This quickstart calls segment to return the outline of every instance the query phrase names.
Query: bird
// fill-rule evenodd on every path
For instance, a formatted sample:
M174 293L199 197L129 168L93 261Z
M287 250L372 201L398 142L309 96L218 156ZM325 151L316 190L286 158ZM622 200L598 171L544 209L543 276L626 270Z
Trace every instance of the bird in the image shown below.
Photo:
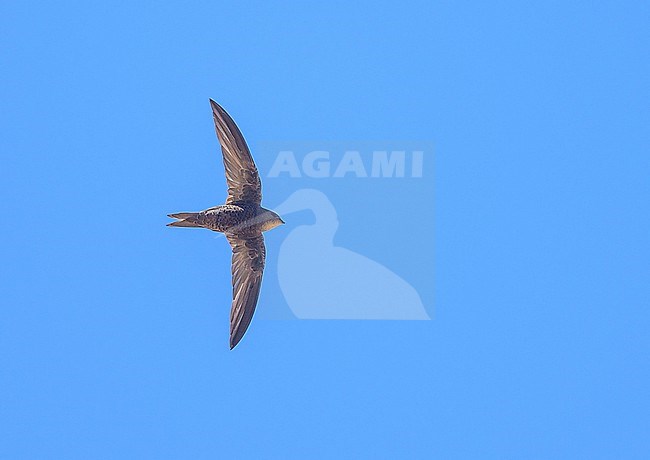
M244 137L232 118L218 103L210 99L215 128L221 148L228 190L225 204L212 207L199 212L184 212L169 214L167 216L176 220L166 225L173 227L205 228L225 235L232 249L231 273L232 277L232 299L230 317L230 346L231 350L239 343L250 325L259 297L266 255L263 233L285 223L278 214L261 206L262 188L258 171Z

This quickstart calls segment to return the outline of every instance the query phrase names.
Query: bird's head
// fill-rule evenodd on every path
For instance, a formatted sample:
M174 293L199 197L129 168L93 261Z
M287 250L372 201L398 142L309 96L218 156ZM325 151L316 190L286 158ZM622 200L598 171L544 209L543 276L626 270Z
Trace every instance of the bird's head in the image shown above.
M279 215L272 211L266 210L262 216L262 230L267 231L285 223L280 217Z

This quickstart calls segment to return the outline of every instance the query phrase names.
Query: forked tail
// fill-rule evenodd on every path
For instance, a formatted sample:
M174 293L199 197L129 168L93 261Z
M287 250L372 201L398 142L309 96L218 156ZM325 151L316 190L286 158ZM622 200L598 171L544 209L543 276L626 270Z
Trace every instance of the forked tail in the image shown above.
M173 218L179 220L167 224L167 226L178 227L202 227L198 222L198 217L199 213L177 213L175 214L169 214L168 217Z

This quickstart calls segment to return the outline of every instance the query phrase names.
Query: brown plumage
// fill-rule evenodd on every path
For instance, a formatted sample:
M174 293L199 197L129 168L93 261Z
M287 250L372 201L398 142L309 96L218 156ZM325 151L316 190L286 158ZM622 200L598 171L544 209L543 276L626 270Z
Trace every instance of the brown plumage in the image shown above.
M284 223L277 214L261 206L261 184L258 172L247 145L240 131L232 119L220 105L210 99L216 131L221 147L228 190L228 194L225 205L213 207L200 212L168 214L177 220L167 225L175 227L194 227L205 228L225 234L232 248L232 275L233 297L230 318L230 349L234 348L244 335L251 321L259 296L265 260L265 248L262 233Z

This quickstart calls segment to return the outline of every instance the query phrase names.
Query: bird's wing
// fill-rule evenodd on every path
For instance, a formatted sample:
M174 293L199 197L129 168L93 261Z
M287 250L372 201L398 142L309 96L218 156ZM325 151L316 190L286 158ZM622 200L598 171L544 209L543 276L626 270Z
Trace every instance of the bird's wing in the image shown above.
M265 261L265 248L263 235L245 239L236 237L232 235L227 235L233 251L232 260L232 274L233 296L230 319L230 349L234 348L244 335L250 323L254 313L259 295Z
M248 201L259 205L261 201L261 183L257 169L243 136L233 120L223 108L213 100L210 99L216 131L222 151L228 190L227 204L238 201Z

